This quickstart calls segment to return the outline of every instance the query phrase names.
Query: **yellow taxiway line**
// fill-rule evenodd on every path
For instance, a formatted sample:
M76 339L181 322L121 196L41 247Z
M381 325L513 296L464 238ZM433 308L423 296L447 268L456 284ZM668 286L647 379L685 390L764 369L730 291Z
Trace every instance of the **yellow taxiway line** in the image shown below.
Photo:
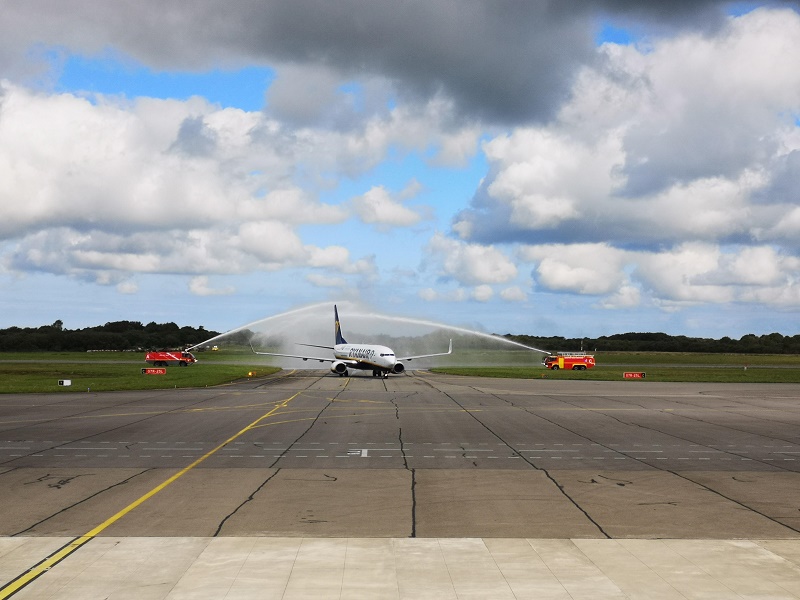
M232 442L242 435L258 426L264 420L270 417L280 409L284 408L302 392L298 392L289 398L276 405L274 408L251 423L237 433L184 468L115 514L80 537L76 538L9 582L0 587L0 600L4 600L10 597L62 561L127 514L161 491L228 444Z

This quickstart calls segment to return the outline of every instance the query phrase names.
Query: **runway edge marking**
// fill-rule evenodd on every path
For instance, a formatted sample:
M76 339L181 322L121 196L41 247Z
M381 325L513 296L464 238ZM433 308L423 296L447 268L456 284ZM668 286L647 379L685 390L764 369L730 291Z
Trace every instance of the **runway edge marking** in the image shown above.
M0 600L9 598L28 585L79 549L98 535L107 528L194 468L221 449L255 427L262 421L271 416L280 409L284 408L302 392L297 392L245 427L237 433L184 468L85 534L74 539L7 583L0 587Z

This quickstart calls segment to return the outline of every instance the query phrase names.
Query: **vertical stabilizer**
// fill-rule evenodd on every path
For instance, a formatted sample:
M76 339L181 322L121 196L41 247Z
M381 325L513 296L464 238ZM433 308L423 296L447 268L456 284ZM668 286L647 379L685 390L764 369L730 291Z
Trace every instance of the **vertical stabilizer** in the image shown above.
M342 336L339 318L338 311L336 305L334 305L335 319L335 344L338 345L343 344L347 344L346 340Z

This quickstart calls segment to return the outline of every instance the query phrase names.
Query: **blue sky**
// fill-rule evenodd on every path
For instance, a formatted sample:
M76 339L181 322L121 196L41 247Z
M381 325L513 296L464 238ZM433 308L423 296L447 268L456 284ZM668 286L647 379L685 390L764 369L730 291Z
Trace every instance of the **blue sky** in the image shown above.
M265 66L252 66L226 70L219 68L201 72L171 71L157 71L116 52L105 52L93 57L80 54L59 53L52 53L51 71L56 79L54 91L65 93L79 92L109 95L118 95L130 98L141 96L186 100L193 96L200 96L219 106L237 108L248 111L260 111L264 106L264 93L274 78L273 70Z
M37 0L9 4L0 39L0 327L43 325L59 319L70 329L124 319L198 325L222 331L308 303L354 301L378 311L496 332L592 337L636 330L711 337L777 332L795 336L800 322L800 74L800 15L796 3L695 2L665 10L662 2L563 2L551 11L543 3L511 4L506 12L487 2L413 4L351 0L335 4L314 0L233 5L210 0L192 5L173 2L118 6Z

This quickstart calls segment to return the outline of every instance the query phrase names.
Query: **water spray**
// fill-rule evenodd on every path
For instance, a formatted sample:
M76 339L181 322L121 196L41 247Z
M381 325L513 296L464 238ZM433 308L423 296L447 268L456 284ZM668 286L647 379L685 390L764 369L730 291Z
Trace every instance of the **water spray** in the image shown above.
M333 302L325 302L301 307L248 323L225 332L186 349L190 350L203 346L209 346L214 342L245 331L259 335L269 334L278 337L291 337L291 342L297 344L326 341L333 336L333 315L328 313L332 306ZM353 330L364 327L363 321L374 321L404 326L401 336L407 339L414 336L408 333L409 326L431 329L425 335L437 330L453 332L467 336L473 336L494 342L548 355L550 351L534 347L495 335L434 321L384 314L364 309L353 303L346 302L339 307L352 314L349 318L345 313L342 320L344 330L349 340L353 342ZM329 338L317 339L303 339L303 336L316 336L328 329L329 318L330 333L322 333ZM374 331L368 336L375 337L388 332ZM315 333L311 335L309 327L314 328ZM275 323L275 329L270 328L271 323ZM249 339L245 344L251 343Z

